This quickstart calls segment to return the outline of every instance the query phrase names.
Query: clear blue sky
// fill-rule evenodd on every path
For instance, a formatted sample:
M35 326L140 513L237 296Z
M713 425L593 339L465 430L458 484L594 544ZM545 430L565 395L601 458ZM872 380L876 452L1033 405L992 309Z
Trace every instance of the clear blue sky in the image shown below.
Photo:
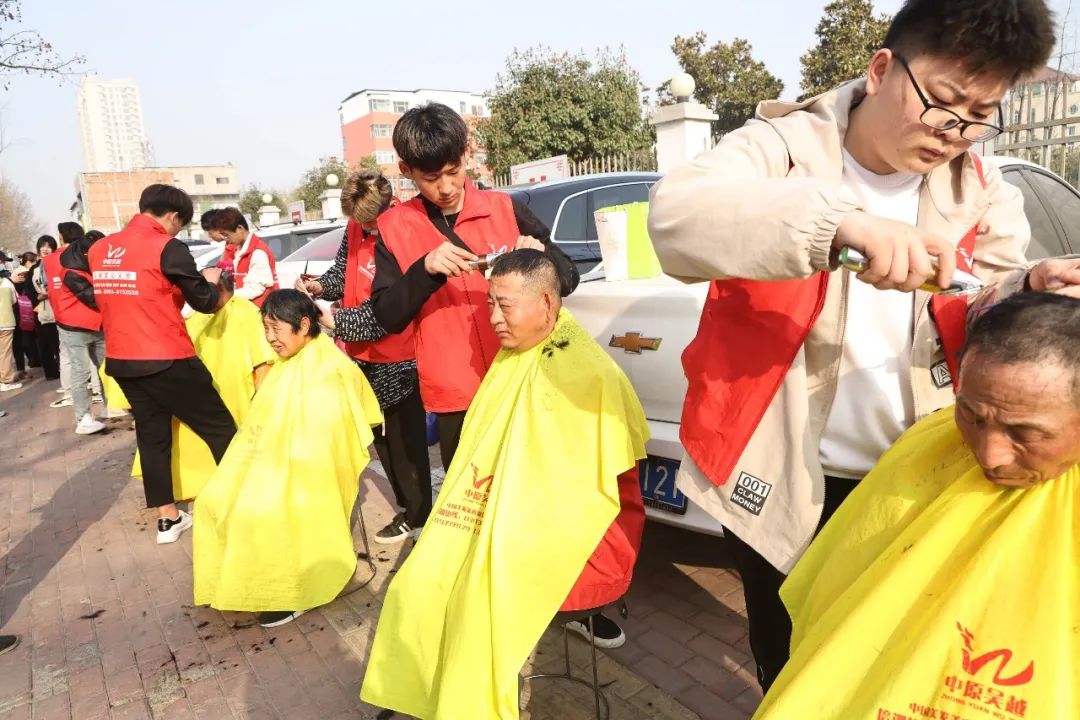
M713 41L743 37L752 42L756 56L785 81L785 97L798 95L799 57L813 42L813 32L827 0L757 0L750 2L685 0L605 2L553 0L537 3L480 1L304 2L297 0L175 0L169 3L126 0L24 0L24 27L36 29L63 53L86 55L86 68L106 78L131 78L139 83L147 133L160 165L235 163L242 182L289 188L321 156L342 153L337 111L341 99L363 87L412 89L422 87L489 91L512 50L541 44L570 51L622 46L647 85L654 88L678 70L670 49L673 37L705 30ZM0 156L0 171L29 195L39 219L52 228L74 199L75 175L83 169L76 108L77 78L66 81L16 77L2 99L5 140L14 144ZM895 12L901 0L875 0L878 12ZM1061 16L1068 0L1051 0Z

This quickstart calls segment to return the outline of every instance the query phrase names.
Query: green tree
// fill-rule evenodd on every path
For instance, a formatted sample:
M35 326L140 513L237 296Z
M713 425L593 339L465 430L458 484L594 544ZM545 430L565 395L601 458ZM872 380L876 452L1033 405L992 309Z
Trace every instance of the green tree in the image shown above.
M0 178L0 246L14 257L18 253L34 249L37 236L44 232L44 227L34 214L29 198L13 183L5 178Z
M825 7L824 14L815 31L818 38L818 43L801 57L803 97L810 97L827 91L845 81L863 76L874 53L881 48L891 20L890 16L882 14L875 17L872 0L835 0Z
M263 203L263 195L268 193L274 196L271 204L277 206L280 210L284 211L285 205L279 193L261 188L254 184L250 184L245 190L241 196L238 206L242 213L253 218L257 218L259 209L267 203Z
M292 199L296 201L304 200L306 213L317 212L321 209L321 201L318 197L329 187L326 182L326 177L333 172L338 178L338 189L343 184L350 171L347 165L336 157L321 158L319 164L307 171L302 177L299 184L292 192Z
M475 144L487 151L487 166L496 176L506 173L512 165L564 153L575 161L632 152L652 146L653 135L643 116L642 86L637 72L628 65L624 52L601 51L592 61L583 54L553 53L547 48L540 47L516 52L508 58L505 72L499 75L489 101L491 115L477 123Z
M358 169L369 169L378 172L382 169L373 154L368 154L361 158L358 164Z
M713 124L713 135L717 138L741 126L752 117L759 102L777 98L783 90L784 83L771 73L763 63L754 59L751 45L746 39L735 38L730 44L719 42L709 47L706 32L699 32L689 37L676 36L672 46L672 50L683 71L691 75L696 82L695 99L713 110L720 118ZM666 84L658 89L662 104L672 101Z
M84 57L77 55L64 57L35 31L22 28L22 17L21 0L0 0L0 75L4 89L10 86L10 76L19 74L36 75L51 77L71 75L77 67L85 62Z

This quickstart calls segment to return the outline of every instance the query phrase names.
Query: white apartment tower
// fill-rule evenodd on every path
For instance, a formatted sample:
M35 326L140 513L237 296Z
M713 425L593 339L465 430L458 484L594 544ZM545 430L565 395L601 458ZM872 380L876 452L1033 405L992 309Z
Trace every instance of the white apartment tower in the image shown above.
M119 172L146 167L151 164L150 147L146 137L137 83L130 80L105 80L93 75L86 75L81 78L78 97L79 116L86 172Z

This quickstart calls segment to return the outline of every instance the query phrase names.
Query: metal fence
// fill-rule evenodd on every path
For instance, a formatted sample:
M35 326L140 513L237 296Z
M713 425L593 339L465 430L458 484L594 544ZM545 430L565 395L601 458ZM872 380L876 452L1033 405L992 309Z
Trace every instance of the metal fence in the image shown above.
M624 172L654 172L658 169L655 150L650 148L644 151L569 161L570 176L577 176L601 173ZM511 186L509 172L494 177L494 186L499 188Z

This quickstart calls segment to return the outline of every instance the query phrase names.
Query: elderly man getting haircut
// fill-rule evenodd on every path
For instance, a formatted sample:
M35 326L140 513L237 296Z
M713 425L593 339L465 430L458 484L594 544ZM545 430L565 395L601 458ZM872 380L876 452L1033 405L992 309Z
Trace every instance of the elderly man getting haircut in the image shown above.
M971 326L961 363L956 408L941 410L908 431L840 508L785 582L781 594L793 618L792 656L755 717L776 719L802 716L810 707L816 720L863 718L1080 718L1080 696L1074 690L1080 656L1080 563L1080 300L1053 294L1025 293L988 308Z
M425 719L518 718L517 675L528 654L559 610L597 617L600 608L619 599L629 586L645 517L637 481L637 461L644 457L648 431L642 407L625 375L561 304L557 268L543 252L525 248L498 258L492 270L488 298L491 321L501 347L465 417L461 440L430 518L414 550L389 587L361 694L367 702Z

